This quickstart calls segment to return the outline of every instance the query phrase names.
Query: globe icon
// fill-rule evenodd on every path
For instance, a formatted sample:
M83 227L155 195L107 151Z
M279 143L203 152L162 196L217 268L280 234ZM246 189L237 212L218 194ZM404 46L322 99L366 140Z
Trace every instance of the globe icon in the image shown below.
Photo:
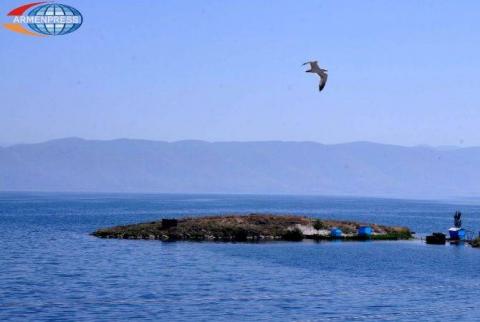
M28 16L56 19L49 22L36 23L29 23L28 26L33 30L39 33L47 35L62 35L70 33L78 29L81 25L83 21L83 18L80 12L76 9L66 5L60 4L47 4L35 8L28 13Z

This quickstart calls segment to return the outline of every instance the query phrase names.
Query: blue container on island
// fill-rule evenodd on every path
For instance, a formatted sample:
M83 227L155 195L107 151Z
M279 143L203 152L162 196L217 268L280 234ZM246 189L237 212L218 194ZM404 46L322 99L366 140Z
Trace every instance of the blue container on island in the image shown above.
M336 238L342 237L342 233L341 229L337 228L332 228L330 233L331 237Z
M358 229L358 235L364 237L368 237L372 235L372 228L369 226L360 226Z
M463 228L453 227L449 229L450 240L464 240L465 238L465 231Z

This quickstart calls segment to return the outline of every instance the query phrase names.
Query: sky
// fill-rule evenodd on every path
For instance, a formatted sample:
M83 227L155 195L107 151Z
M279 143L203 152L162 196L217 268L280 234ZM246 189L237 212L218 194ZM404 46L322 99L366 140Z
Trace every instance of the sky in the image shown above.
M262 141L266 140L315 141L328 144L356 141L366 141L404 145L447 145L470 146L480 145L480 78L480 44L479 1L347 1L329 0L307 1L189 1L167 0L93 1L65 0L64 4L78 8L85 21L77 32L63 36L39 38L16 34L0 28L0 145L43 141L65 137L96 139L134 138L172 141L190 139L213 141ZM324 92L318 93L318 77L305 73L302 63L314 59L330 73ZM1 22L10 22L7 12L25 2L7 0L0 3Z

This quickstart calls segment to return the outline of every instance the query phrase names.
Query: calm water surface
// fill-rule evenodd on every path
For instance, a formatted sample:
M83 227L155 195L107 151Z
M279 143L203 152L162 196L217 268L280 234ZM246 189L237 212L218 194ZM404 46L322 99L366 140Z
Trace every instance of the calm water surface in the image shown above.
M225 213L265 212L306 214L325 218L348 219L387 224L408 226L418 233L444 231L451 226L453 212L458 209L464 212L464 226L476 231L480 230L480 207L473 202L466 204L400 200L311 197L189 195L33 194L0 193L0 320L36 321L51 320L165 320L216 321L227 320L372 321L436 321L445 319L480 321L480 250L467 247L425 245L419 241L383 242L324 242L237 244L116 240L103 240L89 236L90 232L100 227L178 216Z

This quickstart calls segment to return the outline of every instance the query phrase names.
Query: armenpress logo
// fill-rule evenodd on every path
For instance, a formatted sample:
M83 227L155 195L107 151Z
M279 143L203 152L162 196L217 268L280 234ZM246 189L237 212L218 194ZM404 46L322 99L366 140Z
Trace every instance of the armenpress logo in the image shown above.
M3 24L5 28L11 31L32 36L51 36L64 35L75 31L83 24L83 17L79 11L71 6L48 2L37 2L26 4L14 9L7 14L13 21Z

